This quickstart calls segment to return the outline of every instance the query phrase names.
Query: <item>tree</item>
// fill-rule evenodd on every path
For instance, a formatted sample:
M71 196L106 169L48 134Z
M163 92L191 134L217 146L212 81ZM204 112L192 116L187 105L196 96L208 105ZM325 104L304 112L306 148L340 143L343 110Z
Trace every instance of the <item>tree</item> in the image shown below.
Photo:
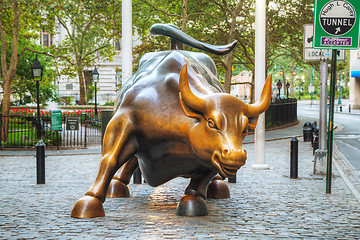
M88 1L82 0L78 1L72 0L62 0L52 1L48 0L45 8L48 13L54 15L59 24L66 30L66 38L57 44L52 45L48 52L42 53L59 58L58 64L62 66L61 73L73 77L77 76L80 87L80 104L86 104L87 100L85 75L84 71L95 65L97 61L101 60L106 61L110 61L115 52L113 41L120 38L121 26L121 2L117 0Z
M35 33L41 30L42 25L41 22L41 15L38 7L41 1L35 0L1 0L0 23L1 59L1 70L3 78L3 88L4 92L2 102L2 116L9 116L10 104L10 99L12 92L12 84L15 77L18 63L19 60L26 50L25 48L19 49L19 42L25 43L26 42L28 46L32 46L34 41L31 41L39 36ZM4 127L1 135L3 139L7 139L8 129L8 118L4 118L2 123Z
M31 70L32 63L35 58L35 54L27 50L19 60L15 78L12 85L13 95L17 97L23 101L29 97L29 102L37 103L37 94L36 83L32 77ZM39 55L38 58L44 69L42 78L40 82L39 90L39 96L40 104L44 104L49 101L59 101L56 91L56 82L58 75L56 72L56 69L52 69L52 62L53 58L43 55ZM42 51L41 46L36 46L35 50Z
M233 65L240 65L253 72L252 86L255 86L254 78L255 72L254 66L255 38L254 30L255 14L254 0L234 0L186 1L178 2L168 1L162 2L147 0L138 0L146 5L150 10L150 14L145 18L148 26L155 22L172 23L182 27L183 31L197 39L211 44L218 45L226 44L234 40L238 40L238 47L232 52L225 56L213 56L216 63L222 65L225 69L218 72L224 73L224 88L228 93L230 90L230 84L232 73ZM276 63L277 59L285 56L291 59L295 67L302 64L302 45L303 25L312 21L313 13L313 0L277 0L271 1L267 0L267 36L266 69L272 68ZM251 101L254 102L254 87L252 87ZM183 26L188 24L188 28ZM206 8L202 7L206 4Z

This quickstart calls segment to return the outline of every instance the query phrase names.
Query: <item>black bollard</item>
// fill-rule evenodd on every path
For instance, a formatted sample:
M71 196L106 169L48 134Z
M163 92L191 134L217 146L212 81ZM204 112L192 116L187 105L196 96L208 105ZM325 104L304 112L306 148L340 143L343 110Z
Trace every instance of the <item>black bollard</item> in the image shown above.
M37 169L37 184L45 184L45 145L42 140L39 140L37 144L35 145L36 147Z
M340 106L340 112L342 112L342 106Z
M236 183L236 173L235 176L231 178L228 178L228 182L231 183Z
M297 178L298 176L298 140L294 135L291 140L291 145L290 162L290 178Z
M136 184L141 184L141 182L142 178L140 168L137 168L133 174L133 183Z
M351 113L351 105L349 103L349 113Z
M313 138L313 155L315 155L315 151L319 148L319 127L317 127L314 129Z

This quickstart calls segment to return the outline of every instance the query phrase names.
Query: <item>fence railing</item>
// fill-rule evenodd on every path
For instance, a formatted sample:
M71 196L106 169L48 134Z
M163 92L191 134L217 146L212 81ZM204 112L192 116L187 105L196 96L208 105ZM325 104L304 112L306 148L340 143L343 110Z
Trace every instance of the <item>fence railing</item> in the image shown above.
M78 127L74 129L70 129L67 126L67 117L62 117L62 130L57 131L51 130L51 121L49 116L40 117L40 123L36 117L30 116L21 116L17 115L7 116L2 116L0 113L0 148L12 148L19 147L17 148L31 147L35 146L38 140L37 137L37 126L40 125L41 131L41 138L47 146L53 146L58 148L63 147L86 147L90 145L101 143L101 118L90 118L85 114L84 114L77 118Z
M281 125L297 121L297 100L295 99L284 99L282 100L277 100L271 103L268 109L266 110L265 117L266 126L268 127L272 127Z

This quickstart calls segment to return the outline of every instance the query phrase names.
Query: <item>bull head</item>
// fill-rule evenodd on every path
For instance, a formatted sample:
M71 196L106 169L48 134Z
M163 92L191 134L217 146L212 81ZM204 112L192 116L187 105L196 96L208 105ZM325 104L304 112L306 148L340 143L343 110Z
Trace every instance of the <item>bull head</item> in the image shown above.
M267 109L270 103L271 93L271 73L268 77L264 86L260 99L254 104L248 104L237 98L229 94L223 93L217 93L201 97L197 96L191 91L188 80L187 65L185 64L182 68L180 75L179 84L180 91L179 96L181 105L185 114L189 117L197 119L196 123L189 129L189 142L197 156L208 164L211 158L211 163L224 177L233 177L238 169L245 164L246 158L246 152L242 147L242 142L247 134L249 128L254 130L259 115Z

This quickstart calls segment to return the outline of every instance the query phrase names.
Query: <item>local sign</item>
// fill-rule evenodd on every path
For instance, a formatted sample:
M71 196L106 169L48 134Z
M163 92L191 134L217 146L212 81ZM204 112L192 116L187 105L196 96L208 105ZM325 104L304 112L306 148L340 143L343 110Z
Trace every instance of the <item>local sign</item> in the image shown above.
M359 30L360 0L316 0L315 3L314 28L314 37L313 46L314 48L331 49L359 49Z
M326 60L326 59L330 60L332 56L332 51L329 49L316 49L312 47L313 45L313 38L314 40L313 33L313 25L311 24L308 24L304 25L304 47L303 56L305 61L315 61ZM337 61L345 61L345 50L338 50L337 53Z

